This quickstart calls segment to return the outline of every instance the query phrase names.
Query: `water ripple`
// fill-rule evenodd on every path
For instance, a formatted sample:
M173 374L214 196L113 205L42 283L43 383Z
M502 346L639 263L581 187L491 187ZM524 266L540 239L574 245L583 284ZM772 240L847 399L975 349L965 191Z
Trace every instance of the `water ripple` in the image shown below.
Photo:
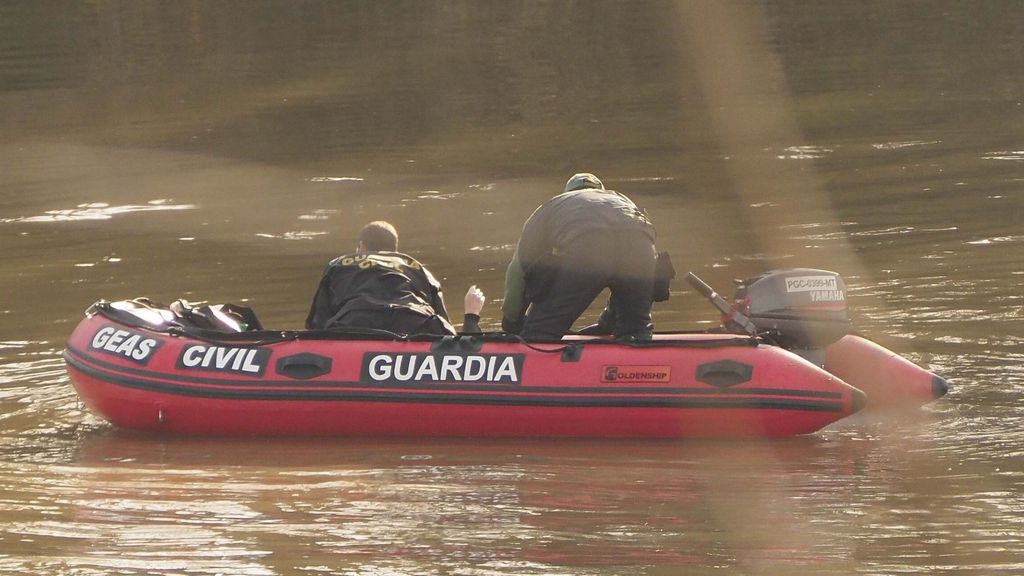
M308 179L309 182L326 183L353 182L362 182L366 179L359 177L345 177L323 176L318 177L313 177Z
M299 231L291 231L280 234L262 233L257 233L254 235L261 238L265 238L279 240L311 240L318 236L326 235L328 232L320 231L309 231L301 230Z
M446 193L435 190L428 190L426 191L420 192L409 198L404 198L400 200L400 204L404 205L424 201L445 201L454 199L463 195L459 192L452 192Z
M913 147L932 145L941 143L942 142L937 140L933 141L922 141L915 140L911 141L898 141L872 144L873 148L881 150L895 150Z
M138 212L190 210L198 208L192 204L170 204L167 199L151 200L147 205L126 205L112 206L103 202L79 204L76 208L70 209L50 210L41 215L27 217L0 219L2 223L22 222L29 223L45 223L96 220L107 220L119 215Z
M1012 161L1024 161L1024 150L1020 150L1018 151L1003 151L991 152L982 156L982 159L989 160Z
M821 146L804 145L786 147L784 153L777 156L778 159L788 159L799 160L818 159L823 158L834 151L833 149Z

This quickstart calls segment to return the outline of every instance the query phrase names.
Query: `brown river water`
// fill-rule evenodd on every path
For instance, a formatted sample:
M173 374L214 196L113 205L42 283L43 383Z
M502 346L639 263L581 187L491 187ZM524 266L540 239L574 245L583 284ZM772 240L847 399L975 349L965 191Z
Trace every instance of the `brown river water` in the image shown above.
M1024 5L1019 2L545 2L154 2L0 2L0 574L378 575L844 574L1024 574ZM490 297L484 327L496 328L505 267L525 217L576 171L591 171L647 209L675 263L727 293L732 281L775 267L823 267L843 274L857 330L950 380L950 394L920 410L857 415L814 434L784 440L720 442L163 438L118 431L80 406L60 356L66 338L91 302L141 296L247 304L272 328L299 328L325 261L352 248L356 229L369 219L390 219L402 233L402 249L421 259L444 282L450 310L461 313L461 294L474 282ZM670 300L654 308L658 330L700 329L715 325L719 315L696 293L678 281Z

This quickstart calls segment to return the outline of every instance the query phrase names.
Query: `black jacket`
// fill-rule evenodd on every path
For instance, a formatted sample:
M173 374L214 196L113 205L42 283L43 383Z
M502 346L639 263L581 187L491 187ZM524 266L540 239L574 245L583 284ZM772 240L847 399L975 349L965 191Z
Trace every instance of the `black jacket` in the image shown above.
M307 330L347 327L381 329L401 334L426 333L454 334L442 296L440 284L426 268L412 257L398 252L373 252L358 254L348 254L332 260L325 269L306 321Z

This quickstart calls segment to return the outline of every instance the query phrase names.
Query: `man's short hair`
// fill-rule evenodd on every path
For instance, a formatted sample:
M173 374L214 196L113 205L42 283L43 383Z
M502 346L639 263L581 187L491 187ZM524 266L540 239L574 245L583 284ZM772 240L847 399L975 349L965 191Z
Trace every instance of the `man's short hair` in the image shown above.
M361 230L359 234L359 241L361 241L367 251L397 251L398 237L397 231L393 225L385 221L374 221L365 225Z

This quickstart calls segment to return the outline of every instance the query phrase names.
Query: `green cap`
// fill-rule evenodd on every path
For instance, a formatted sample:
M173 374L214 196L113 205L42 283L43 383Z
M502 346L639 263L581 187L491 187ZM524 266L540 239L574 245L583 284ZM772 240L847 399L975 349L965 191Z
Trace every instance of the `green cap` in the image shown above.
M568 180L565 186L564 192L582 189L604 189L603 183L594 175L589 173L577 173Z

